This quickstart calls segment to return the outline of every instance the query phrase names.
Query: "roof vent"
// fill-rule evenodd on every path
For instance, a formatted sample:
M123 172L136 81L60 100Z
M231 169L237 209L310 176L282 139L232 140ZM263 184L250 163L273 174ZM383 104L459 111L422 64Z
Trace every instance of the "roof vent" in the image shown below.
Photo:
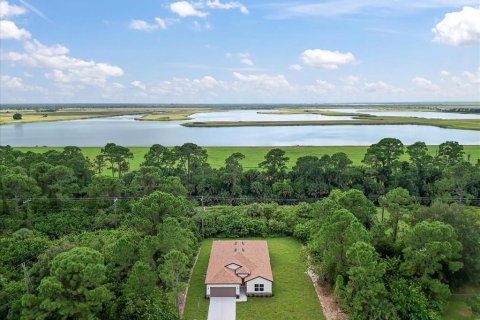
M235 252L238 250L235 248L234 251Z

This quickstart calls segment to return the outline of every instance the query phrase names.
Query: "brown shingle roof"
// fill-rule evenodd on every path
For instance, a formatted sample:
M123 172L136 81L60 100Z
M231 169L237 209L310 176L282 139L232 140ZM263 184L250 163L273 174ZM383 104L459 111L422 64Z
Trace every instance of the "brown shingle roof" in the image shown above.
M246 282L254 278L261 277L273 281L267 242L264 240L215 240L212 244L207 273L205 281L206 284L242 284L242 279L236 273L236 271L226 267L229 264L234 263L241 266L240 268L244 270L248 270L250 274L245 279Z

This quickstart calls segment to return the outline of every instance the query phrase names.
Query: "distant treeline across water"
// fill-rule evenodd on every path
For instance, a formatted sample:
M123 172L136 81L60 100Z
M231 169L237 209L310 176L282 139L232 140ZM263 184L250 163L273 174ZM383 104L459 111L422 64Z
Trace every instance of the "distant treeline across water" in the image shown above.
M480 102L459 102L455 103L447 102L436 102L434 103L346 103L338 104L334 103L328 104L280 104L276 103L270 104L257 104L253 103L235 104L175 104L153 103L40 103L18 104L0 104L0 109L32 109L42 111L48 110L49 111L67 108L93 108L97 109L114 108L191 108L198 108L239 109L267 109L290 108L354 108L397 109L429 109L433 111L442 112L475 113L480 113Z

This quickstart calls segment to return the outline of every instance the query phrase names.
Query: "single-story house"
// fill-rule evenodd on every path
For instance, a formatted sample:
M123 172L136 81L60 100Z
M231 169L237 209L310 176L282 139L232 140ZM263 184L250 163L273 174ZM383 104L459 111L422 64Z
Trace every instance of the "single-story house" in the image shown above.
M205 280L207 297L240 297L240 292L249 296L271 296L273 279L267 242L264 240L215 240L212 245L207 272Z

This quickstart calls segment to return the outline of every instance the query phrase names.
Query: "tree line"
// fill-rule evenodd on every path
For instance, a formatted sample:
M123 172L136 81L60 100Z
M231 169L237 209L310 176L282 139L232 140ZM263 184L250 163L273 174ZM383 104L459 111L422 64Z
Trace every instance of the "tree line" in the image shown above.
M290 170L285 152L277 148L268 152L258 169L244 170L240 161L245 157L240 153L231 154L219 170L210 167L206 150L191 143L169 149L160 145L152 146L138 170L130 171L131 150L122 146L107 144L95 159L87 159L79 147L65 147L63 151L21 152L7 146L0 146L0 319L178 319L188 275L201 239L211 237L293 236L304 243L309 261L322 280L333 288L338 301L353 319L412 319L439 319L453 288L467 284L478 284L480 277L480 226L479 210L480 165L465 157L462 146L455 142L443 143L435 156L430 156L422 142L405 147L398 139L384 139L368 148L362 164L355 167L345 154L300 157ZM288 199L296 198L296 205L282 205ZM209 206L215 199L222 199L223 205Z

